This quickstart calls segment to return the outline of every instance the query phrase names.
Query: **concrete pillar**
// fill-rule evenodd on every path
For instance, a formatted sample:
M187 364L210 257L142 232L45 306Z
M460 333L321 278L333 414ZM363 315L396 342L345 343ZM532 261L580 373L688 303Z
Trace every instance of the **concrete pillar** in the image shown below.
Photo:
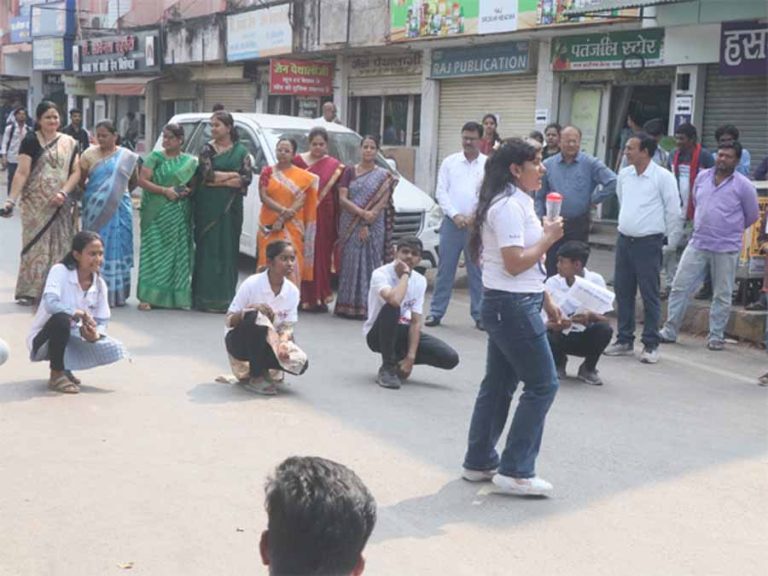
M336 57L334 80L333 88L334 87L333 101L337 111L337 115L341 120L343 124L349 126L351 123L351 119L347 117L349 100L348 95L348 59L343 55L339 54Z
M540 40L537 47L531 46L537 51L537 75L536 98L535 108L537 112L547 110L546 119L537 115L535 122L535 128L543 132L548 123L556 121L558 117L558 91L554 75L550 63L550 58L551 40Z
M440 82L431 79L431 68L432 48L425 48L422 54L422 83L420 128L421 134L419 150L415 172L415 182L418 187L434 197L438 166L437 165L440 89Z
M158 115L159 97L159 86L154 82L150 82L146 85L145 96L145 145L147 150L151 150L158 135L158 130L156 130L156 124Z
M36 106L43 100L44 96L43 71L31 71L29 82L28 101L27 106L30 111L30 114L34 117Z

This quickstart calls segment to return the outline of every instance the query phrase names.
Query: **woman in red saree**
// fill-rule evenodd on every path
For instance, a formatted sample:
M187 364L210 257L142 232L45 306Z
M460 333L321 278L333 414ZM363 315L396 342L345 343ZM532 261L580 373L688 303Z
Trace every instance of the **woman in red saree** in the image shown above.
M337 185L345 166L338 160L328 154L328 133L323 127L315 127L308 134L309 148L307 152L296 155L293 161L294 165L317 175L319 179L314 261L314 280L303 280L301 287L301 306L303 310L314 311L328 311L327 303L333 298L331 283L334 247L338 234L338 194Z
M262 205L259 218L258 247L258 269L268 264L266 253L267 246L276 241L287 241L293 246L296 253L296 265L291 280L298 288L304 280L313 280L317 205L317 176L293 165L292 161L296 153L296 142L291 139L281 138L276 145L276 164L263 169L260 177L259 190Z

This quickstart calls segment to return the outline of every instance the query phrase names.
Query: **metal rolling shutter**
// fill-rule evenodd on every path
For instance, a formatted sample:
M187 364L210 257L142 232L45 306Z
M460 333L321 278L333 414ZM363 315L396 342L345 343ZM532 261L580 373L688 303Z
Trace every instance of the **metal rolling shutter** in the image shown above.
M421 94L421 75L393 75L391 76L355 77L349 77L349 96L377 96Z
M741 144L750 151L752 171L768 154L768 76L720 76L718 64L708 66L704 103L703 144L712 150L716 148L714 133L719 126L727 123L735 125L739 129Z
M462 124L472 120L479 122L486 113L494 113L500 116L498 131L503 138L515 136L526 136L534 127L536 84L536 75L516 76L509 75L496 77L468 78L441 81L438 144L438 158L440 163L444 157L461 149L460 135Z
M210 111L215 104L219 103L223 104L226 110L232 112L239 110L246 112L254 112L256 107L257 91L257 86L255 82L233 82L225 84L206 85L204 91L204 110Z

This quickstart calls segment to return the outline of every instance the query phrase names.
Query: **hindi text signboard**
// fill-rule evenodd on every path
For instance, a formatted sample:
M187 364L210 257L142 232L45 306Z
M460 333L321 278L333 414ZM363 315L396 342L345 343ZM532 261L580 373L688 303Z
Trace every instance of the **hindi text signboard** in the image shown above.
M277 95L320 96L333 96L333 85L334 63L330 62L278 59L271 59L270 64L270 94Z
M234 14L227 16L226 49L227 61L233 62L292 53L292 29L289 17L290 4L284 4L267 8Z
M91 75L132 74L157 71L161 70L159 49L156 44L158 35L158 30L138 31L123 35L94 38L82 42L73 48L73 69L83 75Z
M720 55L720 73L724 75L768 75L768 23L752 22L732 22L722 24Z
M609 32L594 34L560 37L553 40L552 67L555 71L594 69L617 69L625 66L629 60L634 68L638 63L643 66L657 66L663 64L663 51L664 29L643 29L623 32Z

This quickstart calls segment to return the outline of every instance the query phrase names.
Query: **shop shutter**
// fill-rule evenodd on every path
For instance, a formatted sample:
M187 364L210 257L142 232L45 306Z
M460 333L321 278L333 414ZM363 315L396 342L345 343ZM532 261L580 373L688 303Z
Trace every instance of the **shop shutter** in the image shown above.
M440 92L438 147L438 158L440 162L448 155L461 150L460 134L462 125L468 121L481 121L483 116L488 113L497 114L500 119L498 131L503 138L515 136L526 136L534 127L536 87L536 75L504 76L477 78L466 78L441 81Z
M723 124L733 124L740 130L740 142L751 153L752 171L768 154L768 76L720 76L718 64L708 66L705 96L704 101L703 144L711 150L716 148L714 134L716 129Z
M233 112L239 110L246 112L255 112L257 95L257 84L254 82L232 82L234 83L206 85L204 89L204 110L209 112L216 103L221 103L227 111Z
M360 96L377 96L421 94L422 89L421 82L421 75L398 75L366 77L349 77L349 96L353 97Z
M160 100L164 101L173 100L171 101L184 100L193 100L197 98L197 84L191 83L183 83L176 82L172 83L159 83L159 96Z

